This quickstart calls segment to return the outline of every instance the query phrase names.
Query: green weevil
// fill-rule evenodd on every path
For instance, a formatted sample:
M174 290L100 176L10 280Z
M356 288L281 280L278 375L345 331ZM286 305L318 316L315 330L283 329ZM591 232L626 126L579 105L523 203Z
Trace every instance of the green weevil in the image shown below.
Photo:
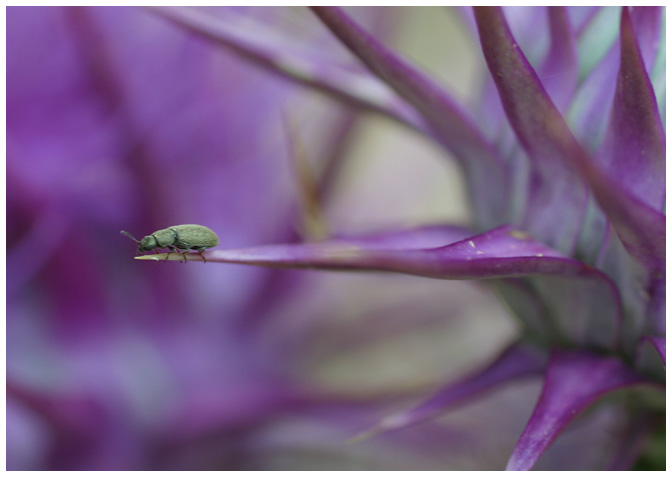
M153 250L158 254L157 248L168 248L171 252L182 253L186 261L185 251L190 250L194 250L199 252L205 263L206 260L202 253L205 250L217 246L219 242L218 236L210 229L204 226L192 224L172 226L155 232L150 235L145 236L142 240L138 240L129 233L125 231L121 231L122 234L130 238L138 244L138 253Z

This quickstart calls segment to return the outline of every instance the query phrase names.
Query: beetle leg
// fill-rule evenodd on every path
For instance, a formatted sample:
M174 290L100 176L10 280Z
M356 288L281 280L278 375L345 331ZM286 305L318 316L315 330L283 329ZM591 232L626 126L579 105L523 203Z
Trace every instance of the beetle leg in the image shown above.
M187 263L186 252L187 250L181 248L176 246L172 246L174 249L175 253L181 253L184 260L184 263ZM182 262L182 260L179 261Z
M171 253L176 253L176 248L170 245L166 247L169 251L166 257L165 261L168 261L169 257Z
M203 261L203 263L206 263L206 260L203 254L203 250L199 250L198 252L201 257L202 257Z
M154 249L153 250L155 254L159 254L158 249L156 248ZM157 260L158 262L158 259Z

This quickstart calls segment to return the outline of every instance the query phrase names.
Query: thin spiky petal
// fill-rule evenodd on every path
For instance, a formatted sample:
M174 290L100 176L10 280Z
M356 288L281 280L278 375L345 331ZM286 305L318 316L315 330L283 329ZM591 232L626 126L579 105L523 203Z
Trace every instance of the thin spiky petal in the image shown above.
M665 182L659 179L665 175L665 136L657 106L655 95L640 51L628 10L623 8L621 19L620 64L610 123L604 145L600 154L606 167L606 172L618 182L620 188L628 191L655 210L662 210L665 193Z
M542 240L567 253L572 253L579 233L588 198L586 187L565 158L566 150L556 139L556 123L565 124L538 77L517 44L510 31L501 9L493 7L476 7L474 11L480 35L483 52L491 74L499 91L500 98L508 119L530 160L529 202L526 223L529 230Z
M606 393L620 388L648 383L645 379L635 373L618 358L601 356L584 351L558 350L553 353L547 372L543 390L535 409L513 452L507 466L507 470L530 470L542 454L571 420Z
M665 254L665 217L622 188L598 167L578 143L543 88L534 71L516 46L500 10L495 7L477 7L475 11L484 53L491 72L498 86L507 115L522 144L529 151L532 160L539 162L540 173L536 176L546 180L544 191L545 201L536 202L533 194L529 225L542 239L570 248L581 224L586 198L581 185L566 166L573 165L590 187L597 201L611 222L629 253L653 271L660 270ZM556 233L560 224L564 234ZM544 202L544 207L538 208Z
M416 68L380 43L377 39L363 30L343 11L336 7L311 7L319 18L373 73L385 82L404 99L414 106L432 127L439 141L452 151L465 168L467 179L472 195L480 197L474 204L481 207L476 211L479 218L485 217L485 223L501 223L506 205L503 201L507 180L502 160L468 115L448 93Z
M600 271L577 260L571 259L535 240L529 235L511 226L503 226L485 233L459 240L450 228L443 229L382 233L360 238L341 239L315 243L270 245L234 250L218 250L197 254L176 254L146 255L135 258L145 260L190 260L284 268L305 268L329 270L376 271L400 273L447 280L462 280L517 277L531 277L534 292L539 296L546 311L535 321L543 324L545 336L555 336L555 340L567 339L573 342L608 347L616 346L621 323L621 305L619 293L612 281ZM430 237L449 239L448 245L437 246L437 240L432 238L433 245L427 246ZM573 296L574 300L567 300L565 296Z
M533 375L543 373L547 359L546 354L539 349L520 342L516 342L501 353L494 361L484 368L457 381L443 387L421 403L410 409L386 418L373 428L363 434L368 437L379 433L402 429L422 422L465 401L473 398L498 386Z
M539 68L539 75L546 90L559 110L563 111L567 109L574 94L578 78L578 61L576 47L576 42L566 7L557 6L548 8L548 12L551 41L550 49L545 58L543 63Z

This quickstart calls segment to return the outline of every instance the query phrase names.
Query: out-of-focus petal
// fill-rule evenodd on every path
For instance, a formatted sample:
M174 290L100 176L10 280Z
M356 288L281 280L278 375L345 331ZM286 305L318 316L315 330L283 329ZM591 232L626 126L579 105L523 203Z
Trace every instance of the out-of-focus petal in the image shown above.
M478 197L474 202L477 207L477 216L483 223L496 224L503 222L505 204L502 200L506 184L506 179L501 159L469 117L446 91L362 29L340 9L336 7L313 7L313 11L320 19L368 68L417 109L431 126L438 140L454 153L465 169L472 197Z
M553 353L549 366L541 396L529 421L515 448L507 466L507 470L530 470L540 456L570 421L591 404L608 392L621 388L646 383L644 379L625 366L622 361L616 358L601 356L581 351L560 350Z
M566 7L557 6L548 8L548 19L550 26L551 46L543 62L537 71L541 81L556 107L561 111L565 111L569 105L577 84L578 74L578 64L575 37L570 22Z
M568 124L577 139L589 152L593 152L598 148L602 141L607 128L609 112L615 89L615 80L618 67L618 45L615 43L597 65L589 71L586 78L582 80L574 96L569 110L567 114Z
M302 84L315 88L342 101L383 114L417 129L423 129L422 122L414 111L396 97L385 84L375 78L360 72L340 68L330 61L318 61L315 57L309 56L298 51L295 44L278 33L256 24L252 19L230 12L225 15L213 16L194 8L184 7L164 7L152 9L165 18L186 29L233 51L257 65Z
M642 58L646 70L650 75L654 66L659 48L664 47L660 42L662 11L662 6L637 6L630 9L630 17L638 43ZM623 8L623 10L628 10L628 8Z
M579 38L578 50L579 54L579 76L581 81L599 64L616 41L618 37L618 23L619 7L613 6L599 8L581 27Z
M451 407L500 385L525 377L543 372L547 358L545 354L537 348L521 343L515 343L504 351L487 367L443 387L420 404L410 409L383 419L379 424L364 433L361 437L366 437L384 432L401 429L424 421Z
M666 38L666 15L661 15L661 23L660 34L658 42L658 50L656 59L652 71L650 71L650 76L656 95L663 125L665 128L666 122Z
M576 6L572 7L568 7L568 12L570 20L576 33L580 34L583 30L590 22L595 15L600 11L600 7L595 7Z
M289 389L286 383L269 382L236 383L233 389L229 387L211 390L188 396L169 421L162 425L160 438L166 443L171 442L176 443L216 432L223 432L247 427L252 428L256 425L277 415L307 403L307 398L297 390Z
M45 425L52 434L51 446L45 450L44 461L38 463L42 470L46 468L57 470L88 470L92 469L111 470L128 470L129 464L136 456L137 451L128 440L121 437L120 428L127 424L117 416L113 416L94 397L84 394L57 395L29 388L10 379L7 383L7 398L14 400L36 415ZM100 427L107 428L107 436L100 433Z

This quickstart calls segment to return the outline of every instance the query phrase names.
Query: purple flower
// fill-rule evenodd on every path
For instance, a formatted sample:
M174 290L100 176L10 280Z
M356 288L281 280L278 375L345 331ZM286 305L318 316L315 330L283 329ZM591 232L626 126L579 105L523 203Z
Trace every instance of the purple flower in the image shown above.
M458 10L483 52L481 94L468 106L384 44L385 23L375 23L380 10L313 7L313 12L325 28L301 32L277 9L57 9L12 7L8 11L7 83L8 151L8 467L16 469L139 469L384 468L503 468L505 455L487 462L462 457L469 450L503 448L511 469L552 468L662 468L664 440L665 272L664 160L665 34L661 8L481 8ZM444 384L412 406L390 414L410 393L390 389L376 395L331 390L310 378L311 345L326 341L321 350L385 338L381 318L413 327L424 313L442 317L457 285L440 280L481 280L498 294L520 327L505 348L493 348L488 333L460 339L492 356L491 363ZM377 113L435 142L461 170L472 210L470 223L431 225L365 233L330 228L322 210L334 191L360 111ZM314 274L281 268L370 271L413 276L389 283L401 297L413 286L442 291L431 299L383 313L375 298L369 299L355 335L343 339L318 322L346 319L354 291L317 283ZM201 223L219 231L221 247L204 253L209 265L143 264L122 259L136 249L118 230L141 235L178 223ZM488 413L467 419L466 430L431 420L462 405L495 399L513 391L518 402L486 405L495 420L523 414L522 428L510 423L494 445L481 430ZM336 100L316 106L309 125L292 122L307 87ZM525 403L527 380L541 383L536 404ZM359 431L366 439L344 449L343 440ZM148 255L140 259L182 260L182 254ZM339 43L356 56L362 64L348 64ZM215 262L258 265L271 268L219 267ZM317 175L311 157L324 159ZM586 445L593 435L602 435L599 445Z
M600 58L585 57L611 10L550 8L508 12L522 31L537 23L548 23L547 45L539 49L535 37L516 39L501 8L475 8L473 20L490 76L477 109L471 116L442 88L363 29L344 10L317 6L313 12L371 73L397 95L383 103L348 97L349 87L335 84L331 75L312 79L312 85L325 91L342 86L341 98L369 109L381 111L435 139L455 156L464 171L475 216L475 229L461 233L446 228L444 242L423 243L427 229L410 230L402 234L328 240L313 244L279 245L210 253L211 261L297 268L373 270L443 279L491 279L522 324L521 338L483 371L446 386L418 407L383 421L375 431L385 431L411 425L490 387L537 372L545 375L540 399L508 463L510 469L529 469L560 432L578 414L611 391L642 387L663 388L659 363L643 363L644 350L652 345L664 360L665 220L663 213L665 140L656 94L663 96L661 56L656 60L661 32L660 8L621 9L619 33L603 44ZM235 38L235 29L191 11L167 10L164 15L203 36L246 53L259 63L262 55ZM632 466L636 452L627 459L615 455L612 467ZM632 420L641 420L640 412L657 414L655 409L638 409ZM282 56L268 44L265 58ZM412 115L397 106L400 99L412 107ZM658 417L650 419L649 433L655 432ZM316 68L303 70L303 82L313 73ZM626 431L623 444L633 437Z

